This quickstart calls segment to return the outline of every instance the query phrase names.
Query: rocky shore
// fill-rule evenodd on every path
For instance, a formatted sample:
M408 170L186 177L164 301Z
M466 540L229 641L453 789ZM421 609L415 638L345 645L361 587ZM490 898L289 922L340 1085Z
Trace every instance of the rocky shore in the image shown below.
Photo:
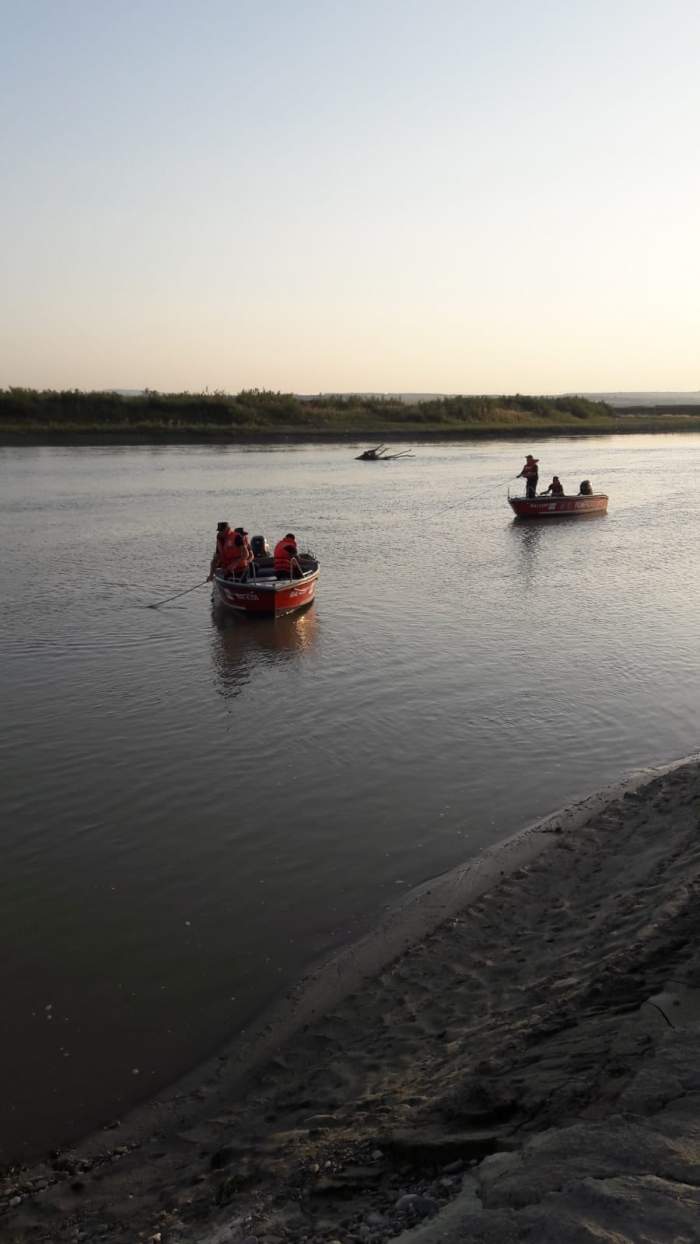
M426 889L411 939L400 922L384 929L381 955L360 957L353 977L343 973L347 957L325 974L325 1004L296 1009L296 1032L268 1027L260 1037L265 1056L242 1090L223 1054L218 1072L191 1082L144 1117L114 1125L69 1153L55 1154L32 1169L7 1171L0 1184L0 1236L12 1244L45 1241L149 1241L153 1244L380 1244L397 1239L409 1244L479 1244L698 1241L700 1235L700 768L697 759L654 776L647 775L613 798L600 798L538 825L511 851L497 853Z

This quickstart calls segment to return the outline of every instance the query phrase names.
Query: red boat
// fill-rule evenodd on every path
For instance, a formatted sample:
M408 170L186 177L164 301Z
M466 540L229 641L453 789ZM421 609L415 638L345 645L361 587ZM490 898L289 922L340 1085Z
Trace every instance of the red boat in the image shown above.
M607 513L608 497L603 494L576 494L578 495L542 496L533 498L508 496L508 501L517 518L544 518Z
M278 579L271 557L256 558L246 579L240 581L216 571L213 580L218 601L225 607L244 613L277 617L289 614L311 603L314 598L316 585L320 574L317 560L309 554L303 554L298 558L302 573L300 578Z

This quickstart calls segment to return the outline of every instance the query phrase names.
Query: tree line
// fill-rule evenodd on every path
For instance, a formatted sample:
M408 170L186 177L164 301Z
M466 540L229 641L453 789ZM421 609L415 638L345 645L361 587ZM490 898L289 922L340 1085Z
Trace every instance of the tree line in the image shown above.
M573 396L552 397L522 396L448 396L408 402L394 396L320 394L305 396L260 389L245 389L237 393L163 393L148 389L132 396L113 391L47 390L13 387L0 390L0 423L30 430L33 425L45 427L135 427L244 429L309 428L396 427L495 426L572 423L576 421L594 422L613 418L616 412L606 403Z

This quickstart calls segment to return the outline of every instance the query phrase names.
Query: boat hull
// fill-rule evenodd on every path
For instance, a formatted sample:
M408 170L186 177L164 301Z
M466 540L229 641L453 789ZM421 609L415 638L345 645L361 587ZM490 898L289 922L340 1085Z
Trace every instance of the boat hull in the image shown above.
M608 497L602 494L529 498L508 498L509 504L517 518L548 518L607 513Z
M214 580L216 596L219 603L226 608L242 613L261 615L274 617L287 615L307 606L314 599L319 573L318 569L305 574L301 579L287 580L277 580L273 578L255 579L244 582L225 578L215 573Z

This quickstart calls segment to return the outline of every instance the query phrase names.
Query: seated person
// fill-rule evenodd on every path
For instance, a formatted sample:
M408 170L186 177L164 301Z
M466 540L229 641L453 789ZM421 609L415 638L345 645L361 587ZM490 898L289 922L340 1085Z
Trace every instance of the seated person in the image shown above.
M243 580L248 578L249 569L254 561L253 552L250 543L248 533L243 526L235 528L230 559L228 568L236 579Z
M294 533L287 533L274 547L274 567L277 579L285 579L302 577L302 571L298 560L299 553Z
M550 485L541 495L545 496L549 495L556 496L564 496L564 489L558 477L554 476Z
M580 483L579 495L593 495L593 490L591 484L589 480L585 480Z

